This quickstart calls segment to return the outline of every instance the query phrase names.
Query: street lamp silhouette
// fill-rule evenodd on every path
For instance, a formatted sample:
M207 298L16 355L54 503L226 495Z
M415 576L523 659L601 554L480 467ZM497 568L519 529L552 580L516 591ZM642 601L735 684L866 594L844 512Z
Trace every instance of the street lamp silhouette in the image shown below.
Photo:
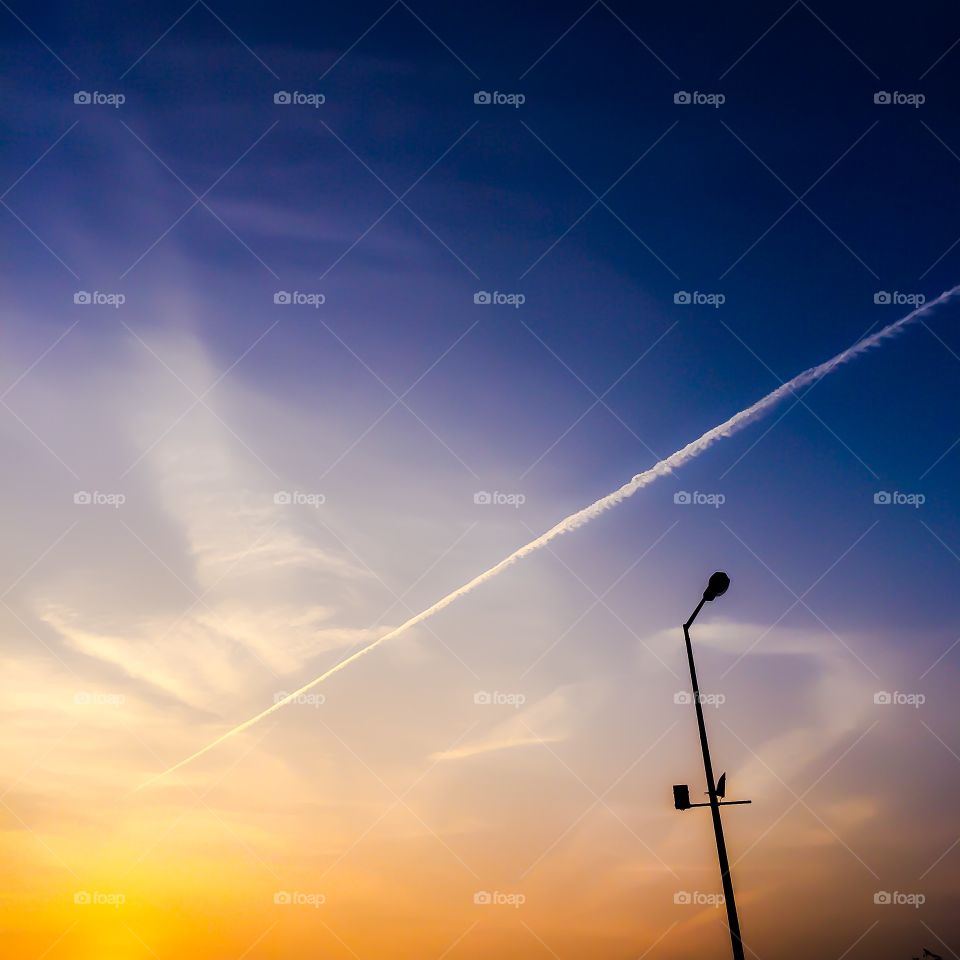
M708 584L699 603L683 627L700 738L709 803L690 803L689 785L673 785L675 807L679 810L709 806L711 810L718 853L718 857L734 960L744 960L744 953L719 808L723 805L746 804L752 801L720 801L726 791L726 774L722 774L718 783L714 779L704 719L689 630L705 602L713 601L724 594L730 586L730 579L726 573L717 571L709 579Z

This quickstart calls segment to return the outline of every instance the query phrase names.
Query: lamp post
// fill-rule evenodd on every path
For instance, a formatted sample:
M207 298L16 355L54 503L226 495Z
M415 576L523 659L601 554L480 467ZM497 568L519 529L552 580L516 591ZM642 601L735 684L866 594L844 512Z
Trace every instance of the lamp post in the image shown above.
M730 872L719 807L723 805L750 803L752 801L731 801L721 802L718 798L716 782L714 778L689 630L705 602L712 601L725 593L731 583L729 578L724 572L716 572L710 577L702 598L683 627L700 738L709 802L693 804L689 802L689 788L685 785L674 785L674 800L677 809L684 810L694 807L710 806L718 853L718 857L734 960L744 960L744 953ZM725 791L721 790L721 797Z

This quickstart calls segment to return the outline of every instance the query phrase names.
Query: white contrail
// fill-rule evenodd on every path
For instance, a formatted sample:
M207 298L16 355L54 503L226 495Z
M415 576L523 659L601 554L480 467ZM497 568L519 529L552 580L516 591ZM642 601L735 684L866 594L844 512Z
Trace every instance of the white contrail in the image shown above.
M832 359L806 370L780 386L752 405L705 433L697 439L633 478L618 489L562 520L543 534L522 546L493 566L392 630L341 661L324 673L248 720L231 729L195 753L143 784L140 789L172 773L272 714L381 645L431 617L518 561L541 549L557 537L581 527L651 483L693 459L720 439L730 436L761 416L797 390L822 378L837 368L877 345L895 336L918 317L954 297L960 290L959 284L875 333L864 338Z

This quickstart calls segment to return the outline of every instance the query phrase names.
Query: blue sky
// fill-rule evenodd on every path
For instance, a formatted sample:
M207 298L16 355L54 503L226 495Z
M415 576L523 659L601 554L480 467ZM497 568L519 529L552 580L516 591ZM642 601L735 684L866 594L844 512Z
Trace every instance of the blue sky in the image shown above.
M957 787L955 728L958 431L956 306L949 304L737 435L330 682L326 709L337 736L298 705L237 747L208 755L166 792L112 809L116 798L495 563L509 552L775 388L959 282L956 14L932 5L897 23L853 5L630 10L608 5L354 5L347 9L205 5L137 9L63 4L4 11L3 235L6 255L2 427L11 465L3 479L9 538L1 559L8 668L5 716L28 731L7 746L17 819L49 848L57 848L57 783L100 812L70 836L66 858L102 843L107 809L126 829L103 859L107 876L160 819L190 810L189 791L233 778L214 806L282 874L300 877L301 833L321 802L342 818L309 855L343 863L377 807L348 765L355 752L391 783L439 767L447 778L424 798L419 827L462 853L421 877L445 891L466 860L471 883L522 883L538 842L551 868L532 927L577 955L609 935L614 950L643 952L660 935L658 897L716 882L707 834L681 833L658 789L698 774L691 719L672 703L684 673L677 631L712 569L727 569L734 586L703 626L702 683L728 698L712 733L755 805L730 828L741 851L747 940L753 906L757 954L777 952L778 920L792 903L794 949L860 957L886 941L915 951L916 917L874 910L876 890L927 891L924 935L949 952L957 857L947 798ZM424 850L400 826L341 882L354 899L340 918L347 942L379 948L360 919L377 902L385 925L412 923L410 903L385 904L370 877L420 875ZM615 810L630 826L628 850L579 810L577 781L612 782L665 736ZM702 921L677 912L675 950L722 948L723 930L710 908ZM510 917L463 941L464 957L497 947L522 952L528 933ZM523 696L521 716L477 711L478 689ZM252 956L278 956L319 932L295 924ZM169 870L158 866L129 896L167 903ZM56 919L16 926L22 949L44 948ZM44 902L62 893L54 866L22 894ZM236 956L247 928L205 943L206 956ZM881 690L924 695L923 710L873 704ZM604 909L566 884L585 870L596 874ZM824 885L838 906L815 932L806 922ZM813 814L797 799L826 770L836 770ZM431 924L419 921L410 950L433 949ZM279 91L324 98L321 105L274 103ZM65 950L107 950L96 929ZM74 501L82 493L123 496L121 507ZM245 915L243 895L231 890L221 918ZM806 859L791 884L778 874L786 857ZM51 747L60 735L85 762L78 767ZM29 759L48 747L60 759L33 773ZM479 492L506 494L520 506L475 503ZM634 929L628 906L636 897L652 905ZM156 919L145 906L131 924L152 932ZM523 303L475 304L481 290ZM515 103L475 103L479 91L502 94ZM105 700L94 720L77 692ZM460 905L437 911L455 934ZM124 102L75 103L81 91ZM75 303L81 291L124 302ZM237 853L210 849L209 870ZM324 302L275 303L282 292ZM194 834L175 849L198 857ZM33 870L15 838L10 855Z

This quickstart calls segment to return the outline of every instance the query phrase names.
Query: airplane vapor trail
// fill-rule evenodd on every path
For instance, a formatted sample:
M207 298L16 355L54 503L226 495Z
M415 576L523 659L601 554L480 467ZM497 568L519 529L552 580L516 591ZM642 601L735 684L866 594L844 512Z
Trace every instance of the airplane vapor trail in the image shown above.
M719 440L732 435L763 415L800 389L821 379L872 348L899 334L904 328L935 307L948 301L960 292L959 284L875 333L864 338L831 359L802 372L750 406L736 414L602 498L565 518L541 535L517 549L496 564L387 633L342 660L322 674L253 717L232 728L190 756L142 784L138 790L163 778L197 759L229 739L245 731L385 643L433 616L517 562L536 552L558 537L583 526L661 477L670 473L698 456Z

